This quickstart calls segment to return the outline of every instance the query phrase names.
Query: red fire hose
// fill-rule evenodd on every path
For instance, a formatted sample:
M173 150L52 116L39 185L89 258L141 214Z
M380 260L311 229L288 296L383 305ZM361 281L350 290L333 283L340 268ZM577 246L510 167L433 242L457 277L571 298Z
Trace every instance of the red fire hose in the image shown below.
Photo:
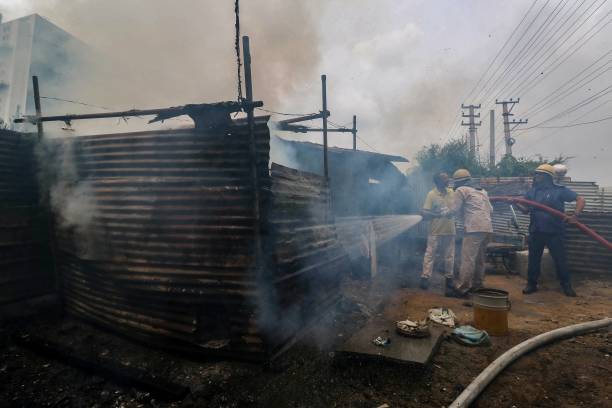
M537 208L562 219L567 218L567 215L557 210L542 204L522 198L509 196L496 196L494 197L490 197L490 201L494 202L497 201L521 204L527 206ZM584 233L599 242L609 250L612 251L612 243L587 226L579 222L575 222L574 225Z

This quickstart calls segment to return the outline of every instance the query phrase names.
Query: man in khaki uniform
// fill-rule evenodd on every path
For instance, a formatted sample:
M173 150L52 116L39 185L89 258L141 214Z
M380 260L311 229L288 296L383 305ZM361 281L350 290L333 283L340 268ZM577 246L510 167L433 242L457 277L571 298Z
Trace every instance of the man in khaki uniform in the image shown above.
M426 250L423 262L423 268L420 283L421 289L428 289L435 262L442 262L443 264L447 288L452 287L454 263L455 245L455 225L453 216L450 210L453 204L453 197L454 193L452 189L448 187L449 183L449 176L445 173L439 173L433 176L435 187L428 193L422 209L422 214L425 219L431 220Z
M466 296L469 291L482 287L484 277L486 253L486 247L492 232L491 213L493 209L490 203L488 195L481 187L472 185L471 175L468 170L458 169L453 176L455 195L451 210L463 218L464 228L464 234L461 253L461 262L458 279L455 283L453 296L460 297Z

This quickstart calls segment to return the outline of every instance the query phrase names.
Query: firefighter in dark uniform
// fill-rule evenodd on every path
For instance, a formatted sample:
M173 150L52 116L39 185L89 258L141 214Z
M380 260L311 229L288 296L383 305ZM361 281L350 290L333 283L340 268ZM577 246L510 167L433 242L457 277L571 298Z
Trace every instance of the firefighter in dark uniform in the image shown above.
M538 280L540 273L541 263L544 247L548 247L554 262L557 276L560 282L562 290L566 296L575 297L576 293L572 289L564 245L565 237L565 222L573 223L584 208L585 204L584 198L568 188L554 183L554 169L552 165L543 164L536 169L532 187L527 193L525 198L555 209L561 212L565 212L565 202L576 202L576 208L574 214L562 220L544 211L519 205L520 209L525 213L530 212L530 220L528 246L529 251L528 258L528 283L522 293L531 294L538 290Z

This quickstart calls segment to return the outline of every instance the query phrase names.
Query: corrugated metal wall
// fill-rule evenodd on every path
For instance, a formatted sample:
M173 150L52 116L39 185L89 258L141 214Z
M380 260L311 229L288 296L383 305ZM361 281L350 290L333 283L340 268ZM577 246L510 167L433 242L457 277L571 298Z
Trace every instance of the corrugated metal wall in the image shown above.
M71 150L79 178L67 193L73 207L80 199L90 216L86 226L64 225L57 230L61 252L60 264L66 308L73 314L129 335L172 348L252 359L261 359L278 351L303 327L308 318L316 316L338 296L338 284L343 254L337 244L329 212L327 184L322 178L273 167L271 178L268 168L269 154L269 135L266 122L259 121L256 127L257 167L261 185L262 214L263 268L256 269L254 242L254 195L250 165L248 127L236 125L223 132L184 130L89 136L71 139Z
M234 353L263 352L263 345L255 330L254 312L256 284L253 244L254 224L248 135L246 126L236 126L226 132L204 133L191 130L165 131L87 136L72 139L71 153L76 164L78 180L71 190L83 192L80 196L71 197L70 204L82 198L86 210L92 213L89 223L82 228L68 225L58 229L58 244L61 251L60 265L66 308L73 314L127 333L178 348L200 345ZM267 173L269 147L266 123L256 127L259 173Z
M0 129L0 305L38 296L53 291L53 270L47 243L47 219L44 212L39 205L34 152L34 140L32 136Z
M265 214L266 248L270 257L268 271L274 275L269 281L273 282L271 304L268 304L263 323L275 336L268 341L273 349L277 349L290 338L292 334L319 316L340 298L339 284L342 274L347 273L348 255L339 243L331 210L329 187L324 177L274 164L271 165L271 186L265 190L268 204Z

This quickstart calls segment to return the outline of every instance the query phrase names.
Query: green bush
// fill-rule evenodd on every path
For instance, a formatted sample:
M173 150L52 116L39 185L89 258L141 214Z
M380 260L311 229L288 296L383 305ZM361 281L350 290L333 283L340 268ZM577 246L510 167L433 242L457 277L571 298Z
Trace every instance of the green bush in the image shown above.
M572 157L561 156L557 157L552 160L548 160L540 155L537 159L517 158L506 154L496 165L495 168L491 169L479 161L477 157L470 157L468 143L461 140L452 140L442 145L438 144L432 144L421 149L416 156L416 161L421 172L431 174L442 171L452 175L454 171L460 168L468 169L473 176L478 177L484 176L507 177L523 177L532 175L536 167L544 163L556 164L559 163L566 163Z

